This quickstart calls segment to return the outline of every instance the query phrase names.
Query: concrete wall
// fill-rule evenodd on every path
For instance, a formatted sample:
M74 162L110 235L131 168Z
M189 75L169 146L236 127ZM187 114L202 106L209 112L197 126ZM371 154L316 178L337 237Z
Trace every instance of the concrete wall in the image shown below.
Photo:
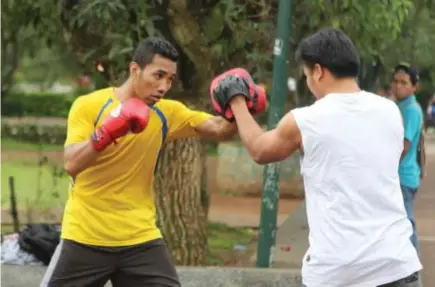
M215 268L213 267L203 268L179 267L178 270L182 286L191 287L273 287L301 287L301 279L299 270L285 269L261 269L249 268L245 269L237 268ZM30 266L8 265L1 265L1 283L2 287L30 287L37 286L38 287L46 268ZM109 283L106 287L110 287Z
M216 174L216 184L219 191L236 195L257 195L261 194L263 181L264 166L255 163L250 157L245 147L238 142L225 142L218 145L218 155ZM296 154L289 157L285 160L281 162L280 173L280 194L281 198L303 198L303 186L300 174L299 154Z

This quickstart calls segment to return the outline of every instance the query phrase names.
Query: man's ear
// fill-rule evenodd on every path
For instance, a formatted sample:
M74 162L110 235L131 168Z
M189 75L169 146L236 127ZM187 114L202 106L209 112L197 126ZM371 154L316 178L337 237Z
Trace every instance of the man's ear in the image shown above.
M135 62L131 62L129 66L130 74L131 75L137 76L139 74L140 70L141 70L139 65Z
M313 68L312 72L313 78L317 81L319 81L324 75L324 71L322 67L318 64L316 63Z

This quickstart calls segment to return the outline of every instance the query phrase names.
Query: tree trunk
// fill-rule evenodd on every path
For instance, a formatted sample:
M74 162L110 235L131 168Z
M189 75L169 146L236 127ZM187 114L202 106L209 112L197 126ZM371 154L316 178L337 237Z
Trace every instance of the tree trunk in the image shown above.
M14 83L13 78L14 74L18 67L19 61L19 45L17 35L19 31L13 31L8 33L2 28L1 35L1 47L2 45L1 66L2 71L1 80L1 90L2 94L1 101L3 102L7 95L9 90L11 89ZM4 35L8 34L10 35Z
M205 187L203 168L204 168L204 157L199 155L204 153L202 144L200 139L190 139L178 140L170 143L165 146L160 160L159 167L154 182L157 212L157 222L161 230L174 259L178 265L189 265L194 266L203 265L205 261L207 246L207 233L206 235L208 204L208 199Z
M177 264L182 265L204 265L207 251L207 225L209 202L207 186L206 157L204 145L200 139L186 139L167 144L164 150L154 184L158 216L157 220L169 248ZM208 97L204 97L207 93L210 80L213 73L210 49L195 20L188 9L187 0L180 1L169 1L168 10L169 29L171 34L195 68L195 73L190 76L193 86L184 94L189 95L188 101L194 105L189 105L196 109L204 109L206 105L204 99L208 102ZM196 99L192 99L191 95L197 95Z

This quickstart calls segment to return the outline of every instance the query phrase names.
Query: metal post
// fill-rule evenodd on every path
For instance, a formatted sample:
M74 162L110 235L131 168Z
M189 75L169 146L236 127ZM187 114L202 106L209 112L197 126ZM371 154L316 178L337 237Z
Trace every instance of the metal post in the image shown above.
M14 232L17 233L20 231L19 226L18 212L16 200L15 188L14 181L14 177L10 175L9 180L10 193L11 207L11 211L10 209L11 215L13 220Z
M291 0L280 0L279 3L277 26L277 36L275 40L273 70L273 79L268 117L268 129L274 129L283 115L287 89L287 71L291 22ZM272 258L275 245L279 192L279 173L280 163L273 163L265 166L263 178L263 188L259 237L257 251L257 267L270 267L272 263Z

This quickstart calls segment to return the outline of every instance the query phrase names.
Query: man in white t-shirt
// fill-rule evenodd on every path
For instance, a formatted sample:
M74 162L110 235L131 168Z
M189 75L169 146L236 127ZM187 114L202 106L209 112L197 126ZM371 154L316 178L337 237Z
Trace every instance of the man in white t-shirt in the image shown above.
M300 148L304 156L301 161L301 171L304 180L309 228L309 248L303 259L302 275L304 285L308 287L373 287L377 286L400 287L414 287L421 286L418 273L422 268L417 253L410 240L413 228L407 217L401 192L398 172L404 134L400 111L394 102L365 91L361 91L356 81L359 70L359 57L352 41L341 30L326 28L304 39L300 44L296 55L305 75L308 87L318 100L313 105L295 109L284 116L275 129L264 132L253 118L245 103L245 98L250 96L246 86L236 79L228 79L219 91L221 100L224 96L236 119L241 139L252 157L257 163L264 164L283 160Z

